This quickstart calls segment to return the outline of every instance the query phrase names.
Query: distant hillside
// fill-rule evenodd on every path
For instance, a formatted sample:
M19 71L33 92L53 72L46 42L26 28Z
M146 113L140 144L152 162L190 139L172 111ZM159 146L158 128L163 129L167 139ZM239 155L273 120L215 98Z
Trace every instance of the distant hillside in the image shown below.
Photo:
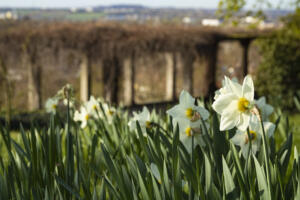
M164 7L158 8L149 7L137 4L115 4L117 5L87 7L52 9L38 8L0 8L0 13L4 13L8 11L12 11L18 15L18 19L26 19L58 21L95 21L99 20L118 21L135 21L139 23L142 23L150 21L159 22L166 22L181 23L183 18L189 17L194 24L200 23L203 18L216 18L215 13L217 9L185 8ZM284 16L291 12L287 10L266 10L264 12L267 18L267 21L275 22L282 16Z

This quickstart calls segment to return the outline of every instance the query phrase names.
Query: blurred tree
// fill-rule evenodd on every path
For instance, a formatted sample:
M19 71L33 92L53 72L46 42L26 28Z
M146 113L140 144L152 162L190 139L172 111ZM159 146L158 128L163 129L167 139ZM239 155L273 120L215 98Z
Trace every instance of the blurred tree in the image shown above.
M282 21L284 25L281 29L274 31L271 35L266 38L260 39L258 43L262 60L256 74L256 88L258 95L263 95L268 96L272 104L276 105L276 104L287 109L292 110L294 106L293 99L299 89L300 83L300 0L293 0L289 6L291 8L295 8L294 12L282 18ZM233 23L237 23L236 19L241 16L240 13L246 4L246 0L220 0L217 14L225 20ZM257 17L264 17L263 9L259 9L255 8L254 11L244 12L247 15L254 15ZM256 4L260 4L259 8L272 7L272 5L266 0L256 0ZM282 1L282 5L287 2Z

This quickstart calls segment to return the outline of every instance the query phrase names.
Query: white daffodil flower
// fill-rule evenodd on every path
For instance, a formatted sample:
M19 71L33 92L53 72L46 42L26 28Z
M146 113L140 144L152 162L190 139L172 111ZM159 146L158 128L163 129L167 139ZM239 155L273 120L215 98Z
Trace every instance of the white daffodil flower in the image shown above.
M179 104L173 107L167 111L167 115L168 114L174 118L172 119L187 119L191 121L196 121L200 119L201 117L204 121L205 120L209 117L209 113L205 108L198 106L195 105L195 98L192 97L189 93L184 90L183 90L180 95L179 100Z
M70 99L69 102L70 109L71 108L73 108L75 103L74 100ZM66 107L68 104L68 99L64 98L66 99L63 99L63 103Z
M56 112L57 107L58 105L59 99L55 98L49 98L46 102L45 104L46 112L55 114Z
M116 113L116 108L113 107L108 105L107 103L103 103L102 106L103 104L103 109L108 120L109 124L111 124L113 120L113 117Z
M260 147L262 136L263 134L261 125L257 117L253 115L251 118L249 125L249 132L250 137L249 139L247 131L245 131L237 130L235 135L231 138L231 140L234 144L239 146L241 147L241 151L245 159L247 157L249 149L250 141L251 139L251 150L253 154L256 154ZM275 129L275 125L273 123L269 122L264 122L263 124L267 137L272 137Z
M146 128L151 128L151 119L149 109L148 111L147 107L143 107L143 108L142 112L139 113L133 112L134 117L130 120L128 124L130 128L131 132L132 131L136 130L136 121L138 121L141 128L144 134L145 132L146 134Z
M192 151L192 135L194 138L194 149L197 145L204 146L205 144L202 138L203 131L201 128L201 122L200 120L193 122L187 119L181 118L183 119L181 119L177 121L179 128L179 138L189 153L193 152Z
M80 113L79 111L75 111L74 116L74 121L80 121L81 123L81 128L85 128L88 122L92 116L84 106L81 106Z
M101 111L100 110L99 102L93 97L95 96L90 96L90 98L88 102L86 102L86 105L87 111L95 117L97 117L97 112Z
M257 106L260 112L260 114L263 122L264 121L269 121L269 116L273 113L274 109L272 106L266 103L266 99L263 95L263 97L260 97L257 101L256 99L255 103Z
M220 127L220 131L232 129L236 126L239 130L245 131L249 124L251 114L251 110L254 104L254 87L252 78L248 75L246 76L242 85L230 80L229 78L225 77L226 83L225 81L226 92L222 93L214 102L212 106L217 113L221 115L221 120Z

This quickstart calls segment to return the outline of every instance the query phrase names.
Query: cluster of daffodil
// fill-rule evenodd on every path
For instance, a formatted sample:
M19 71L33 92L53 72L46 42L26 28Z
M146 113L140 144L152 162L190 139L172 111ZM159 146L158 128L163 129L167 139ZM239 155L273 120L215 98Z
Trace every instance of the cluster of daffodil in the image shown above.
M101 99L96 99L92 96L91 96L89 101L84 103L80 108L80 111L76 110L74 114L74 121L82 122L81 123L81 128L85 128L88 123L88 121L92 118L96 119L100 118L105 119L105 117L110 125L112 122L113 116L115 115L116 111L116 110L114 107L110 106ZM100 107L100 105L102 105L103 111L102 113L102 109Z
M221 115L220 130L222 131L231 129L235 127L237 128L236 133L231 140L233 143L240 146L243 156L246 157L250 150L255 154L260 146L262 135L265 130L267 137L272 137L275 127L274 123L268 122L269 115L273 112L273 108L267 104L265 98L263 97L256 101L254 98L254 86L252 78L248 74L245 78L242 85L226 77L223 83L223 87L217 91L214 100L215 100L212 106L217 113ZM260 121L263 121L263 128L261 125Z
M252 78L248 74L245 78L241 86L236 80L230 80L227 76L223 82L223 87L215 92L214 102L212 106L217 113L221 115L220 126L220 130L223 131L232 129L236 127L236 134L230 139L234 144L240 146L243 156L246 157L250 151L255 154L259 149L263 132L263 128L268 137L272 137L275 128L274 124L268 121L269 116L273 111L273 107L267 104L265 97L261 97L258 101L254 99L254 87ZM209 129L209 125L206 121L209 117L209 112L204 107L195 105L195 99L187 91L182 91L179 98L179 104L168 110L167 113L172 117L174 127L179 126L180 138L181 141L190 153L196 145L204 146L205 144L203 140L204 128ZM150 114L147 108L144 106L142 113L134 113L132 120L128 123L132 131L136 128L136 122L137 120L145 133L147 128L151 128L151 123ZM260 121L263 121L263 127L261 125Z
M74 106L74 102L75 102L73 95L73 89L71 85L69 84L66 85L60 89L54 97L47 99L45 106L46 112L56 114L58 107L61 101L64 106L68 106L68 102L69 102L69 106L72 107Z
M81 128L85 128L90 120L93 119L97 119L101 118L103 119L107 119L107 120L110 125L112 122L113 116L115 115L116 111L115 107L110 106L101 99L100 98L96 99L94 96L90 96L90 97L89 101L85 102L81 105L79 110L75 110L74 114L73 115L73 120L81 123ZM62 103L66 106L67 106L69 102L69 107L74 108L75 106L75 101L72 94L68 98L65 91L67 86L71 91L71 87L72 86L68 85L64 87L54 96L55 97L49 98L46 102L45 107L47 112L50 113L56 114L57 108L60 102L62 101ZM99 108L101 104L102 108Z

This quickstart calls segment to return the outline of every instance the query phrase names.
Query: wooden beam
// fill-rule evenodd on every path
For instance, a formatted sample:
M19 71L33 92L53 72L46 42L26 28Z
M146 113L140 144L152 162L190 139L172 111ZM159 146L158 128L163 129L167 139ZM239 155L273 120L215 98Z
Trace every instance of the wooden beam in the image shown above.
M28 107L29 111L33 111L42 108L42 90L41 92L42 85L42 81L41 83L42 77L42 68L40 64L38 62L38 58L37 51L35 51L31 54L26 51L24 51L23 56L23 65L27 68L28 82Z
M218 43L217 41L212 44L211 44L203 49L203 47L199 48L198 49L198 54L206 59L205 61L206 67L205 72L205 76L204 76L206 80L205 82L207 85L207 91L206 96L208 96L213 95L216 89L217 89L216 84L216 73L217 61L218 47Z
M124 77L124 104L127 105L134 105L135 103L134 96L135 98L134 82L135 84L135 58L133 53L132 55L124 59L123 63Z
M85 54L82 58L80 66L80 100L84 102L84 101L88 101L91 94L91 67L90 62L87 56Z
M195 59L194 55L190 52L191 53L185 52L180 54L181 62L183 69L183 89L187 91L192 95L193 95L193 64Z
M166 99L169 100L175 100L176 98L176 65L175 58L173 53L165 53L166 65Z
M247 39L243 40L241 40L240 43L242 47L242 62L243 76L245 77L248 73L248 53L249 47L251 40Z

